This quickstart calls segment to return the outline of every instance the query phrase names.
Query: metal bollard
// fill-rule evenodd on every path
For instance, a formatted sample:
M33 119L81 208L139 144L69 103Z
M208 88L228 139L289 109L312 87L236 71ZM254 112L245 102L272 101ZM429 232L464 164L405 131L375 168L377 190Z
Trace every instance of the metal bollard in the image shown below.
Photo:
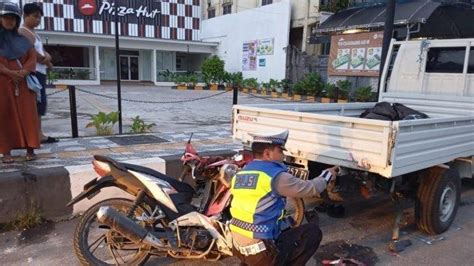
M235 86L233 88L233 105L236 105L238 102L238 88L239 87Z
M77 112L76 97L76 93L75 86L68 86L69 95L70 107L71 127L72 132L72 136L73 138L77 138L78 136L78 129Z

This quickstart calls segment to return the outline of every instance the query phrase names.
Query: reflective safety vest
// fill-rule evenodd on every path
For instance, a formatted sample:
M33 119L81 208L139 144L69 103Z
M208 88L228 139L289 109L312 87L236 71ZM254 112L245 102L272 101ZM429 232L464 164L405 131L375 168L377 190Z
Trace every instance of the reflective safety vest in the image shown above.
M231 231L238 233L249 238L258 239L276 239L280 232L280 221L284 214L286 199L272 190L272 181L279 173L287 171L287 167L282 163L270 161L262 161L256 160L251 162L233 177L231 183L231 192L233 196L230 210L232 218L230 227Z

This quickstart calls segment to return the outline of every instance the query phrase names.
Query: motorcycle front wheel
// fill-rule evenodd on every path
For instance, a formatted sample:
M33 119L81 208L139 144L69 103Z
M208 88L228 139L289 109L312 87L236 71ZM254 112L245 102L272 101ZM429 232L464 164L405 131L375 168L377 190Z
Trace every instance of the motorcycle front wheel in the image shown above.
M94 205L85 212L81 218L76 228L73 241L74 250L77 257L82 265L139 265L143 264L148 260L149 256L150 247L146 245L139 245L135 244L121 235L117 232L98 222L96 215L101 206L108 206L124 214L128 213L134 202L128 199L115 198L102 201ZM150 214L144 207L140 206L135 210L132 219L140 216L144 213Z

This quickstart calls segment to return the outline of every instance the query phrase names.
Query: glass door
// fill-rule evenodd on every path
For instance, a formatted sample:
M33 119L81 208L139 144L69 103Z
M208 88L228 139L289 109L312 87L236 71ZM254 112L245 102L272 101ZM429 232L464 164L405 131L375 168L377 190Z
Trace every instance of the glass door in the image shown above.
M139 58L137 57L129 57L130 61L129 67L130 71L130 80L139 80Z
M129 80L129 57L127 56L120 56L120 76L121 80Z
M121 56L120 57L120 65L121 69L120 74L120 78L123 80L133 80L138 81L139 79L139 60L138 56L133 56L123 55Z

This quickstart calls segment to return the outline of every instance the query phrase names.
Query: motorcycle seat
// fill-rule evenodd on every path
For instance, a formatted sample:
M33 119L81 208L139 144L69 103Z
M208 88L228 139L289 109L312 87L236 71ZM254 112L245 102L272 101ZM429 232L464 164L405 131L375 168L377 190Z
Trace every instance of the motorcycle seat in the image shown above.
M138 165L123 163L118 162L111 158L106 156L99 155L95 155L94 158L95 159L102 162L108 163L112 165L118 169L122 171L127 172L127 170L131 170L153 176L167 182L172 186L179 192L196 193L192 186L186 183L177 180L164 174L149 168Z

